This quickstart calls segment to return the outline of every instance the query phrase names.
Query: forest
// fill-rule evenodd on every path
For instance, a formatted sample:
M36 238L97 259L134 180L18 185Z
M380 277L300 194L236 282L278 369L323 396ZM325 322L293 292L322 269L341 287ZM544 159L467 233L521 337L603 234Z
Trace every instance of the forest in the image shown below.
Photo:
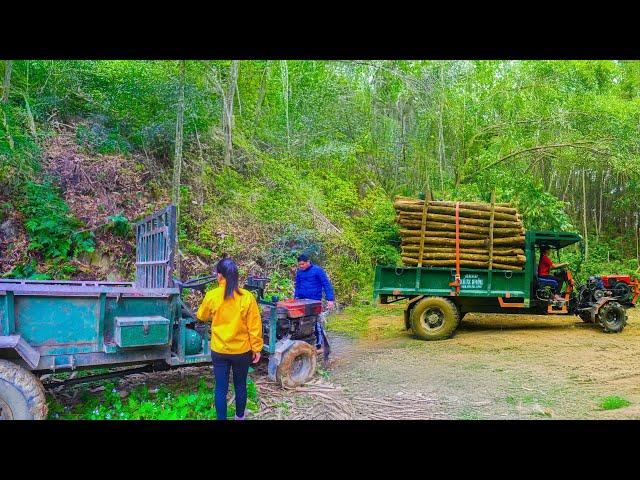
M133 279L134 249L131 223L173 200L179 202L179 272L183 279L210 272L212 264L225 253L237 259L244 275L254 272L270 275L270 291L290 295L296 254L305 251L328 270L341 304L370 302L375 264L401 264L399 234L392 202L397 195L415 197L428 190L436 200L487 201L509 202L520 211L525 228L576 231L584 237L583 247L564 254L579 278L598 273L636 273L640 266L637 207L640 197L640 63L635 61L364 61L268 60L95 61L7 60L0 64L0 276L26 278L88 278Z

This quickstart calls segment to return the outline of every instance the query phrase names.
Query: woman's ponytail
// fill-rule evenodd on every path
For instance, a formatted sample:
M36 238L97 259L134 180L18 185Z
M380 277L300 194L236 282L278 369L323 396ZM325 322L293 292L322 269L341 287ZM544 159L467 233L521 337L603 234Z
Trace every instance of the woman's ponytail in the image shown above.
M237 266L231 258L227 257L219 261L216 267L216 271L224 277L226 282L224 296L225 300L233 297L234 293L242 295L238 287L239 281L239 274Z

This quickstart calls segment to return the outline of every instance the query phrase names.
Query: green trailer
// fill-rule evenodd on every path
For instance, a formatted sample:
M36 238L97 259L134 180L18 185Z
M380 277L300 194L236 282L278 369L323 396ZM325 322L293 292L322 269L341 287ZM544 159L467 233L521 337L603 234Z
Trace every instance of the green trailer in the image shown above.
M520 271L493 269L460 268L459 273L454 268L377 266L374 283L374 297L384 304L406 301L404 313L405 327L422 340L436 340L448 338L454 333L464 315L471 312L546 315L551 314L578 315L583 321L601 325L605 331L618 332L623 329L627 318L626 309L635 305L640 291L637 280L622 276L609 276L620 280L617 291L602 289L600 296L590 283L576 288L570 271L563 271L567 286L562 301L553 300L550 286L536 276L540 245L552 246L557 251L582 241L578 234L566 232L540 231L527 231L525 235L525 268Z

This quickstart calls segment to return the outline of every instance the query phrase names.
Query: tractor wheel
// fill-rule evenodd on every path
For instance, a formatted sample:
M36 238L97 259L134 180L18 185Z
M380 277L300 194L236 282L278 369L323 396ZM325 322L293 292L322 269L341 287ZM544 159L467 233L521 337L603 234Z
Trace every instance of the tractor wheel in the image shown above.
M439 340L449 338L458 326L460 321L460 314L456 305L448 299L441 297L426 297L417 303L411 314L411 318L412 330L417 337L423 340Z
M7 360L0 360L0 420L42 420L46 419L48 410L44 389L38 378L27 370Z
M317 353L313 346L303 341L297 340L292 346L283 353L281 361L277 368L276 375L276 379L284 388L294 388L304 384L313 378L316 370L317 360Z
M627 319L626 310L617 302L611 301L604 305L600 310L598 315L599 321L603 328L604 332L609 333L618 333L622 331L626 325Z

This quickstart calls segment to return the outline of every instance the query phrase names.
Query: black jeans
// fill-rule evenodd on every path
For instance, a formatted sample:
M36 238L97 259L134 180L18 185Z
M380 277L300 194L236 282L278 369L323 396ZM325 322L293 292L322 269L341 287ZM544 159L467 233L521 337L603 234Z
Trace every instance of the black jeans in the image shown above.
M236 416L244 417L247 399L247 380L248 370L252 360L252 351L240 354L223 354L212 351L211 354L213 364L215 383L215 401L216 415L218 420L227 420L227 395L229 387L229 375L232 369L235 394Z

